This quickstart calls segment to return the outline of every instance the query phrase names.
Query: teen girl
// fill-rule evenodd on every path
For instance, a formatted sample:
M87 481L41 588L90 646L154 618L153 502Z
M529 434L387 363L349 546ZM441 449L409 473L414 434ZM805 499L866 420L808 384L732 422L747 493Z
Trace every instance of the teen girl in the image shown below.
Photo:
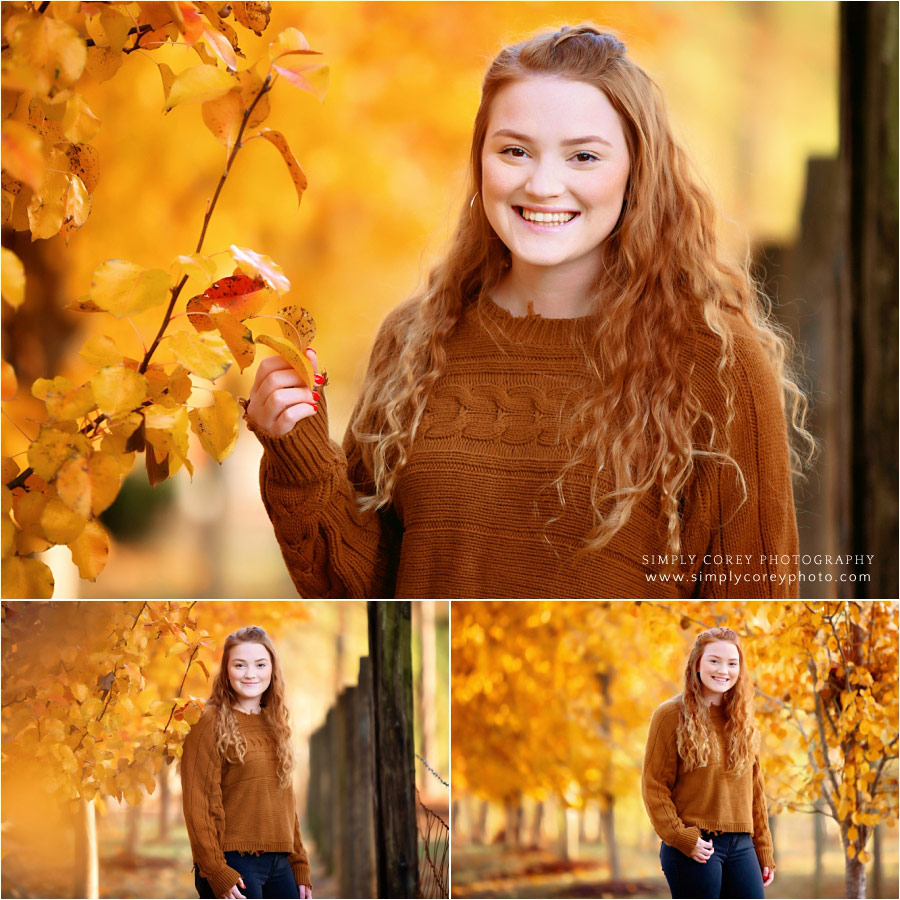
M764 898L763 888L773 882L775 869L753 711L753 687L745 667L737 633L725 628L713 628L699 635L686 663L684 693L658 706L652 717L642 773L642 794L652 824L661 841L660 861L673 898Z
M293 758L283 675L272 643L263 629L252 625L230 634L225 641L220 669L215 678L206 710L185 739L181 764L184 814L195 865L195 883L200 898L311 898L310 865L302 842L291 781Z
M765 315L746 268L726 262L716 238L714 205L673 136L658 89L616 38L586 25L545 34L502 51L486 73L471 146L470 190L448 253L431 274L426 290L390 313L377 337L363 388L342 447L330 442L322 378L314 393L277 356L262 361L245 412L264 449L260 487L286 562L300 595L331 597L502 597L795 596L797 534L790 475L801 459L790 446L788 429L808 445L804 398L789 374L784 339Z

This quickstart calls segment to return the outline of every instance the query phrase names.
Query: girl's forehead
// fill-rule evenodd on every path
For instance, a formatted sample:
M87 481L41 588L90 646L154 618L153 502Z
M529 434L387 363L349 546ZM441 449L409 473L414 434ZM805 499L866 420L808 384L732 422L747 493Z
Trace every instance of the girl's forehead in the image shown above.
M722 657L738 659L740 658L738 649L736 645L728 641L715 641L705 645L701 657L702 658L713 655Z
M229 660L232 661L238 659L256 661L262 659L269 660L270 656L268 651L264 644L252 642L243 642L234 645L230 651Z

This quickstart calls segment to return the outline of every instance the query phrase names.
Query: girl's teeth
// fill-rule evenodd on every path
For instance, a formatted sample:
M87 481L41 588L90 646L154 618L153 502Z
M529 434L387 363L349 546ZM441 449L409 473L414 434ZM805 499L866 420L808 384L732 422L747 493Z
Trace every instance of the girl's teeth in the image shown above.
M564 224L575 217L575 213L548 213L534 212L520 207L520 213L523 218L534 223L555 225Z

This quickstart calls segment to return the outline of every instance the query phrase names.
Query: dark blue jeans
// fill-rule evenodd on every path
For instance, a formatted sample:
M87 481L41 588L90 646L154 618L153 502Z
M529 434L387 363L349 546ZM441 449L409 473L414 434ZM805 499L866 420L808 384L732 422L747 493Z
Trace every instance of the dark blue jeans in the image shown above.
M764 896L761 868L749 833L739 832L712 834L702 832L703 840L713 840L714 852L706 863L700 863L670 845L661 843L660 860L673 900L700 900L704 898L731 898L735 900L758 900Z
M273 898L273 900L296 900L299 896L299 891L286 853L266 852L256 855L227 850L224 855L228 865L240 873L247 888L239 888L240 893L249 898ZM201 876L195 866L195 885L200 898L216 898L208 881Z

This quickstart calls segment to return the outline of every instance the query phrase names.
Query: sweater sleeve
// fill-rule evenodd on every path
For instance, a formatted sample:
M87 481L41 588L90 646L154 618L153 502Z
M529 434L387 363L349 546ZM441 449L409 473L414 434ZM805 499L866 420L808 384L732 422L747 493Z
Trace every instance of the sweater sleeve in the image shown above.
M764 349L755 337L744 327L735 330L734 418L731 430L731 455L740 467L740 477L732 464L715 465L718 505L698 595L711 598L796 598L798 594L798 539L786 421L781 406L781 387L776 381Z
M677 772L677 750L675 738L675 724L677 720L677 710L665 705L655 711L651 721L642 772L642 794L645 806L655 831L662 841L689 856L693 851L701 834L699 827L686 825L679 816L672 798L672 794Z
M224 812L221 789L221 763L215 745L210 718L206 716L193 726L184 741L181 766L184 817L189 837L193 858L199 869L200 875L208 881L216 897L220 896L237 884L242 874L227 865L221 845L221 836L224 831Z
M754 760L753 773L753 788L752 807L753 829L753 841L760 867L767 866L774 870L775 866L772 840L768 822L768 812L766 802L763 776L758 754Z
M293 843L293 849L289 857L289 861L296 881L298 885L305 885L311 889L312 887L310 876L310 866L307 851L303 845L298 816L295 811Z
M393 596L395 567L399 554L401 529L394 511L362 511L358 504L359 495L371 489L369 473L364 469L350 425L342 448L329 438L327 404L324 388L319 389L322 398L318 413L299 422L287 435L275 437L248 420L248 425L265 448L259 475L262 497L291 576L300 596L328 598L381 598ZM367 378L373 378L396 348L394 317L389 317L380 330L369 364Z

